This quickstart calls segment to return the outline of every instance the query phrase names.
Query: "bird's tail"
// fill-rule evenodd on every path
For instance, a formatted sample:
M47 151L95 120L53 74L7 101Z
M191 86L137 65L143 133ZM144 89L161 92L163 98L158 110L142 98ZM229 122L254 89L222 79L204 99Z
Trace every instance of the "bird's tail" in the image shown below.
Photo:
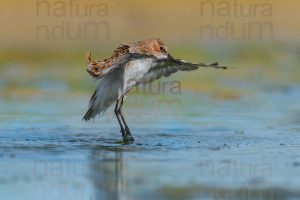
M87 121L92 118L91 117L92 109L91 111L90 107L84 116L82 120Z
M98 115L103 115L113 102L115 102L118 97L118 91L121 86L118 85L119 82L115 80L116 78L112 75L101 78L96 89L91 98L89 103L89 107L86 113L83 118L83 120L88 121L94 118ZM113 86L116 85L115 87Z
M89 103L89 107L86 113L83 118L83 120L88 121L93 118L95 118L95 116L99 113L97 112L96 111L96 106L97 102L96 104L97 92L97 88L96 90L92 96Z
M93 107L89 107L88 111L86 113L83 118L84 121L88 121L96 116L93 114L96 112L91 108Z

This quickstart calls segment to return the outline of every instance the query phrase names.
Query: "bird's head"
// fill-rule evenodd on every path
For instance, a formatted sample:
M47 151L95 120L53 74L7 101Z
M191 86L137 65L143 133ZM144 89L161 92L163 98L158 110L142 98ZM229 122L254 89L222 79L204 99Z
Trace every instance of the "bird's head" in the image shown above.
M168 58L169 55L167 51L167 47L165 43L161 40L157 38L153 38L149 39L143 40L132 44L129 49L129 52L132 53L142 54L150 56L153 56L158 59L164 59Z

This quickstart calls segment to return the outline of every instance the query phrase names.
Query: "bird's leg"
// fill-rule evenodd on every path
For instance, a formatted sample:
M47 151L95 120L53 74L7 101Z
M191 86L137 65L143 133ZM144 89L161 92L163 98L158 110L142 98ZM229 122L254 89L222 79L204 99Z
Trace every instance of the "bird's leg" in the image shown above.
M126 123L125 122L124 118L121 113L121 107L123 103L123 96L122 98L117 100L116 103L115 109L114 111L117 118L120 126L123 139L124 142L130 142L134 141L134 139L131 135L130 131ZM122 122L124 123L125 127L124 129ZM120 103L121 100L121 105Z
M134 141L134 139L131 134L131 132L126 122L122 112L122 108L123 104L124 96L122 96L120 101L122 102L120 102L119 113L120 115L123 123L125 127L126 134L128 135L128 139L130 139L130 141Z
M114 111L115 114L117 118L118 122L120 126L123 139L124 139L125 134L126 136L125 130L121 121L119 114L119 99L117 99L116 104Z
M120 111L120 115L125 127L125 130L129 132L130 134L130 130L125 120L122 112L123 100L124 96L123 98L122 96L119 110Z

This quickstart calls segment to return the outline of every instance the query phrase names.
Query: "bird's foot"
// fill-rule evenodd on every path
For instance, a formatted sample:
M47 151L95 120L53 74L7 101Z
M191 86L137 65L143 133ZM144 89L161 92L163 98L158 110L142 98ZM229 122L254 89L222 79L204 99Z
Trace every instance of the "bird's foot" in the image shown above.
M133 136L131 134L130 130L127 128L126 127L124 131L124 128L122 131L121 129L123 140L125 143L132 143L134 140Z

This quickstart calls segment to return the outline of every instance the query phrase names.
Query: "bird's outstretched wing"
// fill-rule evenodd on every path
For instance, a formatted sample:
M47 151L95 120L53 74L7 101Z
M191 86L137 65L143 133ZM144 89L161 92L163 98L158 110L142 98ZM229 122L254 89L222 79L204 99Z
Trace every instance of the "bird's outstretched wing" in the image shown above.
M109 74L115 70L126 65L129 61L137 59L142 59L151 57L155 60L154 64L140 81L145 83L150 82L163 76L168 76L178 71L186 71L195 70L201 67L219 68L223 69L227 69L227 67L219 66L217 62L212 64L198 63L190 63L180 59L175 59L169 54L167 58L158 60L154 56L144 55L146 54L129 53L128 48L129 46L123 44L115 50L112 56L108 59L101 61L93 61L90 52L86 54L86 60L88 64L87 72L95 78L100 78L105 76Z
M167 77L174 73L178 71L186 71L195 70L199 68L199 67L210 68L223 69L227 69L227 67L223 66L218 66L220 65L216 62L211 64L199 63L192 63L179 59L174 59L170 54L167 59L159 60L158 59L155 63L144 76L141 82L146 83L150 82L163 76Z

